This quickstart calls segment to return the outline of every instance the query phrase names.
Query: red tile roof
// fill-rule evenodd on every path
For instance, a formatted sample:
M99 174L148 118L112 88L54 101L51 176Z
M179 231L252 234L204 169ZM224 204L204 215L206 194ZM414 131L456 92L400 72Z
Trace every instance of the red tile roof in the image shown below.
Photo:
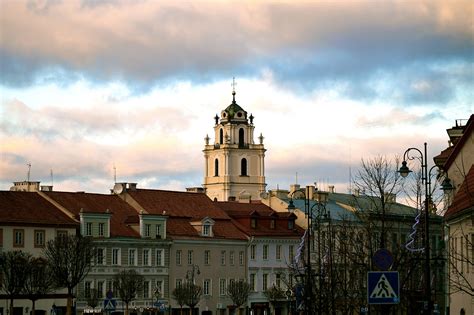
M229 216L215 205L204 193L184 192L160 190L142 189L138 189L136 190L127 190L128 194L143 207L144 210L151 214L163 214L164 210L168 216L177 217L184 217L196 219L200 219L207 216L215 220L218 219L229 219Z
M465 211L474 212L474 165L472 165L469 171L460 187L456 193L452 202L444 216L447 220L452 217Z
M295 225L295 229L288 229L288 220L291 219L296 220L296 215L289 213L282 213L274 211L269 207L262 203L217 202L214 202L229 215L237 221L237 225L242 231L251 236L272 237L295 238L300 238L304 231L303 229ZM252 228L250 223L251 219L257 217L257 228ZM275 221L275 228L270 228L270 222L273 218Z
M79 222L72 219L55 206L46 200L37 193L33 192L0 191L0 224L16 224L37 225L52 226L77 227L79 226Z
M165 213L168 217L167 224L167 235L173 239L187 239L191 238L208 239L208 237L203 237L190 223L208 217L215 221L213 228L213 239L226 239L247 240L247 235L238 229L231 218L203 193L183 192L161 190L141 189L135 190L127 190L127 193L147 212L151 214L161 214Z
M125 237L139 237L139 234L126 224L138 222L138 212L127 203L115 195L96 194L92 193L74 192L44 192L47 196L55 201L79 218L79 214L82 208L85 213L105 213L107 209L109 210L112 215L110 221L110 233L111 237L116 237L120 236Z

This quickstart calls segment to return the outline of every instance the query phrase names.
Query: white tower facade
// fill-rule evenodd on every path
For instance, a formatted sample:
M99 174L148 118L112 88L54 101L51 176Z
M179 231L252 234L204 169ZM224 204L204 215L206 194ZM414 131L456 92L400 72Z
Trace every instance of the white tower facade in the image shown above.
M220 117L215 115L214 138L214 143L209 144L210 138L206 135L204 153L205 163L204 188L207 194L211 199L221 201L226 201L234 199L241 199L256 200L260 199L260 194L265 192L266 185L265 180L264 166L265 149L263 143L263 136L259 135L259 144L254 143L254 134L253 115L247 116L247 112L238 105L235 100L235 90L233 90L233 102L222 111Z

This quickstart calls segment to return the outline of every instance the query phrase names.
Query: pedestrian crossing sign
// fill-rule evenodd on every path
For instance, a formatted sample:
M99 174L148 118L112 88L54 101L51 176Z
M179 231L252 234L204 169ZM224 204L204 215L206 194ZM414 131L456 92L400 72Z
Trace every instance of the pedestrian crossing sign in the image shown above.
M367 282L368 304L398 304L400 300L399 279L399 275L397 271L384 271L380 272L368 272L367 278Z

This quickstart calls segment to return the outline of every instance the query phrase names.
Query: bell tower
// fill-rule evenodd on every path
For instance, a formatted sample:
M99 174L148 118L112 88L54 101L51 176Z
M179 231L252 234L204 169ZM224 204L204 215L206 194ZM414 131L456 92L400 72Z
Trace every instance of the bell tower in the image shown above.
M214 143L210 143L210 138L206 135L204 153L205 163L204 188L208 197L213 200L224 201L236 199L260 200L260 193L265 192L266 185L265 181L264 166L265 149L263 143L263 135L258 136L259 144L254 143L254 132L253 115L247 116L247 112L236 103L235 81L232 94L233 99L231 104L221 112L220 117L215 115L214 136Z

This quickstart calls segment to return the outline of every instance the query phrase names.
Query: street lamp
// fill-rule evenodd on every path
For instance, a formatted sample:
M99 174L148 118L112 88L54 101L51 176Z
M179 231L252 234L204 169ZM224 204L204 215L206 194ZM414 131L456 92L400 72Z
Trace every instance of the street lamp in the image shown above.
M313 305L312 301L311 301L313 289L312 281L313 279L311 261L311 240L312 226L311 222L313 209L317 204L318 208L318 219L320 216L321 209L325 209L325 207L321 207L321 205L326 203L328 192L315 192L317 197L317 203L310 207L310 202L309 197L310 193L310 189L315 189L310 186L306 186L305 191L295 190L290 195L290 200L287 208L289 212L293 212L296 208L293 201L293 195L298 192L304 196L304 203L305 213L307 220L307 240L306 249L307 253L306 262L306 270L305 281L306 279L304 294L305 315L313 315L312 309ZM319 308L319 312L321 311Z
M436 166L431 167L428 171L427 154L427 143L425 142L423 152L417 148L409 148L404 152L402 165L398 171L402 177L407 177L410 172L412 172L407 165L407 160L419 159L421 163L421 175L422 185L424 184L425 191L424 210L424 217L425 221L424 232L424 252L425 256L424 267L425 293L424 291L427 311L427 314L432 314L431 285L430 258L429 220L429 215L430 205L432 201L431 192L431 172ZM445 191L453 190L453 188L448 177L446 176L442 184L441 189ZM420 155L419 157L411 156L410 151L415 151Z
M195 281L195 274L199 275L200 274L200 270L198 265L194 264L192 266L191 264L191 269L187 271L186 275L186 279L189 281L190 280L194 285Z

